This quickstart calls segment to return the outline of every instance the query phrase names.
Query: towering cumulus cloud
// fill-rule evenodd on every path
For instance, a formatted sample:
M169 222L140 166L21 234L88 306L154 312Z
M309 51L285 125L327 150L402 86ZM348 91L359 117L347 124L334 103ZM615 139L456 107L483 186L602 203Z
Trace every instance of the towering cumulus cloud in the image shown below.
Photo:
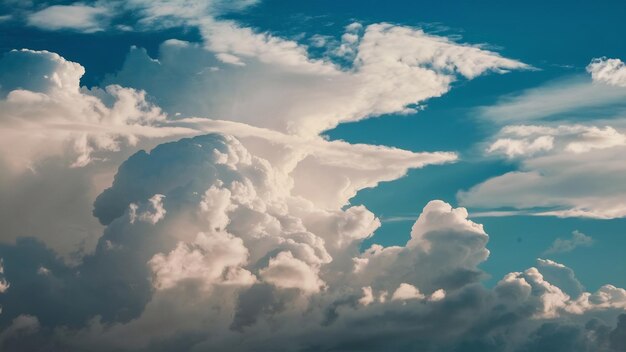
M119 71L107 75L101 87L80 87L84 67L49 51L16 50L6 53L0 61L0 259L0 350L6 351L615 351L623 349L626 291L610 284L588 293L568 267L548 259L538 259L536 267L507 274L491 289L480 283L487 275L480 267L489 255L489 236L481 224L471 221L467 210L436 199L427 203L401 246L363 245L381 225L379 218L364 206L350 203L358 191L402 177L410 169L456 161L457 153L447 151L424 152L326 139L322 133L342 123L385 115L417 112L425 101L446 94L457 80L471 79L488 72L502 73L529 66L478 46L462 44L417 29L387 24L349 24L337 47L329 44L325 55L313 59L304 44L253 30L215 16L252 5L256 1L155 1L133 0L61 5L25 10L29 25L49 30L100 31L130 18L134 27L115 30L156 30L180 26L196 28L203 42L165 40L154 59L144 49L132 47ZM558 147L561 134L611 134L611 130L588 130L550 129L551 136L510 147L503 141L491 148L513 157L521 153L543 153ZM603 149L583 138L571 147L577 150Z
M583 292L568 267L541 259L538 267L505 276L492 291L477 284L483 274L478 265L488 258L487 235L482 226L467 219L467 211L436 200L428 203L415 223L405 246L386 247L375 245L361 253L358 245L381 225L376 217L360 205L338 210L325 210L302 197L291 194L293 178L251 153L234 137L211 134L159 145L149 153L138 152L120 166L112 186L96 198L94 213L106 227L94 253L86 256L78 266L68 268L40 244L26 241L1 248L8 288L2 293L3 312L0 318L8 327L28 313L36 322L36 328L10 338L15 347L32 340L32 335L72 350L149 350L162 349L273 350L337 349L342 350L383 350L406 349L451 350L464 347L504 349L553 338L562 329L574 334L573 338L591 346L611 343L603 332L626 306L626 290L607 285L595 293ZM64 311L69 308L65 297L72 297L71 314ZM547 281L547 277L563 285L564 290ZM563 316L573 323L560 323Z

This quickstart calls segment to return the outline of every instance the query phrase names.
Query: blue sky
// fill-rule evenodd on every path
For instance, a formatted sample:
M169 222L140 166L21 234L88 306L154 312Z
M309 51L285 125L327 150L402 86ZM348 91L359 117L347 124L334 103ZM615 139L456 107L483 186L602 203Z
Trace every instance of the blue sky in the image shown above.
M379 343L390 336L387 331L371 330L371 350L424 349L459 351L487 350L542 351L554 340L562 350L572 350L566 339L582 351L621 351L626 324L615 322L626 307L626 195L626 41L625 5L619 1L435 2L413 1L142 1L9 1L0 5L0 179L1 278L0 283L0 345L11 350L54 342L84 351L115 336L147 336L132 343L100 347L115 350L151 350L160 340L149 326L163 317L162 305L172 305L174 323L191 315L190 323L165 339L165 350L199 350L214 343L224 347L244 336L237 350L274 347L292 338L285 350L358 350L365 338L342 329L381 316L441 317L481 298L496 302L473 313L490 317L447 339L436 334L411 341L399 337L397 345ZM233 310L192 312L174 296L211 307L219 302ZM310 334L289 327L312 311ZM263 340L272 321L286 326L276 338ZM77 314L64 313L65 297L75 297ZM504 306L515 318L512 326L497 319ZM442 331L456 322L436 320L439 325L415 328ZM14 331L37 335L28 346ZM319 334L329 335L328 345L316 343ZM102 328L87 322L102 316ZM216 326L203 323L210 316Z

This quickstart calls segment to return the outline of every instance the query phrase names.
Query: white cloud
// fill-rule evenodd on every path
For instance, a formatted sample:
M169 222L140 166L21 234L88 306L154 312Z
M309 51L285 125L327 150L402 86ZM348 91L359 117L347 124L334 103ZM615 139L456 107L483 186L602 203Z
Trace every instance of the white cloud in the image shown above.
M569 252L579 247L587 247L593 244L594 242L593 238L582 233L578 231L573 231L571 239L557 238L550 247L546 250L546 254L554 253L558 253Z
M501 297L514 298L519 301L523 301L534 306L536 310L534 317L541 319L572 315L581 315L589 312L606 310L608 308L614 308L620 310L626 308L626 290L609 285L602 286L596 293L582 292L581 287L570 269L563 265L552 261L539 259L540 269L532 267L523 272L507 274L496 286L495 290ZM554 268L560 270L561 278L571 283L561 282L566 288L574 286L573 291L577 295L572 297L566 293L559 287L546 280L542 270L554 270ZM562 278L564 272L566 277Z
M594 84L588 77L572 77L547 83L539 87L528 89L521 92L500 98L494 105L482 107L476 110L480 118L488 119L500 124L517 123L544 119L553 116L565 114L572 114L584 109L622 105L626 99L626 90L604 84Z
M493 153L500 152L504 153L507 157L512 158L521 155L532 155L542 151L546 151L552 149L554 140L553 136L540 136L533 139L519 139L501 138L492 143L487 150L488 153Z
M3 293L4 293L9 289L10 285L10 284L6 279L4 276L4 266L3 261L4 260L0 259L0 294Z
M0 61L0 207L7 210L0 213L0 220L3 224L2 241L12 241L21 236L37 236L68 259L71 254L91 250L103 229L91 215L93 199L109 184L116 166L137 149L150 147L162 141L193 133L189 128L169 126L164 113L155 105L147 101L145 92L114 85L102 89L94 88L90 90L80 86L80 79L84 72L83 67L56 54L44 51L16 50L4 54ZM28 221L23 214L29 214Z
M149 198L145 206L141 207L147 209L140 209L140 206L132 202L129 206L129 215L131 224L138 220L147 222L153 224L155 224L164 217L167 212L163 205L163 200L165 196L160 194L156 194L150 198Z
M259 273L263 280L283 289L296 288L308 293L315 293L325 286L325 283L319 278L317 269L308 265L304 262L294 257L290 251L284 251L279 253L276 257L270 258L268 266L261 269Z
M485 248L488 238L481 225L467 219L467 211L463 208L453 208L443 201L431 201L425 206L423 211L413 225L410 238L404 247L397 246L385 247L374 245L363 253L352 259L358 282L365 284L377 283L374 288L394 291L402 283L416 286L428 293L441 289L453 289L479 279L480 275L476 267L488 257L489 251Z
M442 300L445 299L446 295L446 291L442 289L438 289L430 295L429 300L430 301L437 302Z
M547 215L566 217L615 218L626 216L626 205L623 200L626 189L626 185L618 175L624 171L623 152L626 147L626 133L609 126L602 127L576 124L560 124L555 126L549 125L524 125L508 126L501 130L495 142L486 150L490 153L503 154L509 158L520 158L519 171L515 171L491 178L467 191L459 192L458 199L463 205L481 208L492 209L511 207L521 210L526 214Z
M381 224L364 206L347 206L356 191L403 176L409 168L454 161L455 153L420 153L385 147L324 140L319 133L338 124L388 113L410 112L414 105L447 92L455 80L527 66L474 46L462 45L406 27L378 23L362 29L350 24L343 42L354 44L354 66L343 71L326 59L312 60L298 43L211 18L225 2L136 0L129 3L143 15L143 26L195 25L201 29L205 42L203 46L177 41L166 42L157 61L135 48L120 73L109 80L147 91L166 112L147 102L143 91L113 85L112 92L78 87L83 68L48 53L22 54L19 59L45 58L40 79L9 84L5 94L33 96L58 105L61 113L44 116L40 110L21 114L21 119L32 123L44 138L28 140L29 146L45 145L24 159L42 161L55 156L81 167L58 173L60 178L79 170L109 170L106 158L123 159L137 149L183 136L219 132L160 145L149 152L139 151L123 162L114 178L103 175L94 192L113 180L112 186L97 196L93 213L106 227L96 249L73 268L62 265L49 250L51 275L11 272L43 285L49 281L73 294L73 321L62 322L48 312L66 301L42 289L24 293L48 304L33 307L33 314L45 316L47 329L40 333L70 350L149 350L158 345L181 349L298 350L310 349L345 350L359 346L377 349L393 340L401 350L418 349L422 340L435 350L458 350L469 343L501 341L511 351L538 330L543 319L574 315L586 319L599 310L615 315L624 305L625 290L606 285L595 293L583 292L575 299L547 278L568 272L555 263L546 262L523 273L508 274L494 291L477 285L484 274L478 266L488 258L487 235L482 226L468 219L468 211L437 200L427 204L415 223L405 246L373 246L362 254L359 247ZM584 145L568 152L581 154L612 151L602 128L598 136L583 136ZM19 112L39 103L34 98L14 109ZM12 288L21 293L29 288L12 279ZM65 128L78 125L86 132L78 136ZM7 304L23 302L18 294L8 295ZM10 252L24 250L24 243L6 246ZM20 260L36 261L32 268L42 267L39 258L28 256ZM180 118L168 119L166 113L182 112ZM82 177L94 182L94 174L86 171ZM251 88L250 79L266 84ZM557 135L553 148L562 149ZM251 0L231 6L250 6ZM509 325L492 327L495 320Z
M416 299L420 300L426 298L415 286L405 283L401 283L398 287L394 292L391 298L392 301L399 300L403 300Z
M383 24L369 25L355 48L356 55L350 70L341 70L329 61L310 59L304 47L294 42L250 30L228 22L210 22L206 28L204 48L194 44L178 41L166 41L161 47L158 61L148 57L144 50L135 49L131 51L122 70L107 81L143 89L157 98L163 108L170 113L181 112L183 116L210 116L216 119L236 121L305 137L314 136L341 123L392 113L406 113L414 110L411 106L446 93L459 77L470 79L489 71L503 72L512 69L523 69L527 66L517 61L504 58L494 53L471 46L458 44L441 37L431 36L420 30ZM218 58L224 59L225 54L232 55L245 62L246 66L224 65ZM263 82L262 88L248 84L250 80ZM167 87L156 83L168 80ZM207 67L221 67L217 72ZM204 92L209 90L213 93L207 96Z
M366 306L374 302L375 298L374 299L373 292L371 286L367 286L362 288L363 296L359 299L359 303L365 306Z
M226 53L217 53L216 56L217 59L224 63L241 66L245 66L245 63L238 57L237 56Z
M95 205L95 213L107 226L97 250L60 281L72 288L80 323L99 313L109 318L92 318L87 325L56 331L55 341L69 349L130 350L149 349L157 341L178 341L181 336L197 333L193 348L230 348L239 341L238 349L274 349L286 343L304 347L326 335L321 343L331 349L336 343L361 341L349 331L360 331L378 339L388 335L380 326L412 332L396 338L401 340L418 335L438 347L462 345L466 340L498 335L512 347L519 341L494 330L478 337L472 327L513 313L521 317L504 329L528 336L543 320L576 317L587 320L597 312L616 315L624 304L624 290L607 285L595 293L581 292L577 299L547 279L551 275L567 283L566 270L556 263L546 262L523 273L511 273L493 291L477 286L483 272L477 267L488 257L487 236L482 226L469 220L467 211L436 200L428 203L416 221L406 245L389 247L375 246L361 254L358 248L377 223L364 207L326 210L293 193L283 169L254 154L235 138L221 135L206 135L160 145L149 153L139 152L121 165L111 188L102 193ZM166 196L167 215L154 224L130 223L129 203L144 204L157 193ZM109 290L83 290L94 285L115 286L117 300L108 295ZM125 321L116 317L129 309L138 309ZM92 301L107 302L104 308L93 310ZM33 280L51 280L33 271ZM29 293L49 298L45 291ZM354 271L354 262L362 263L360 270ZM23 286L15 283L12 289L23 291ZM556 268L550 273L542 273L547 267ZM3 303L10 305L18 295ZM45 308L32 314L45 314ZM83 304L83 294L90 298Z
M45 157L65 154L67 148L71 148L76 158L71 165L79 168L92 162L96 153L100 151L118 151L123 144L135 145L141 137L155 138L188 133L188 130L164 126L166 117L159 108L147 102L144 92L112 85L102 89L89 90L79 87L79 81L85 69L77 63L70 62L56 54L45 51L15 50L5 54L0 61L3 99L0 100L0 136L0 156L11 166L18 168L28 167ZM28 75L29 71L38 73Z
M33 13L28 16L28 24L46 30L73 30L90 33L104 30L107 25L106 21L112 14L110 9L105 7L95 7L77 4L71 5L57 5L51 6L37 12Z
M626 184L621 176L626 171L623 166L626 147L626 119L613 108L625 100L626 89L596 82L563 81L559 83L529 90L494 106L483 109L483 115L504 122L517 122L501 129L485 149L488 154L502 155L517 162L518 170L488 179L466 191L459 192L457 198L462 205L487 210L479 214L484 216L511 215L520 214L565 217L585 217L601 219L621 218L626 216ZM605 80L610 76L618 80L621 73L619 63L614 61L595 60L587 67L594 81ZM529 120L548 118L551 120L538 124L528 124ZM584 108L597 107L593 114ZM514 210L498 211L502 208L514 208ZM564 117L557 114L568 113L572 115ZM614 114L606 119L607 112Z
M615 86L622 87L626 87L626 65L619 59L595 58L587 67L587 71L590 73L593 80Z
M222 232L216 232L208 234L199 233L193 243L179 242L176 248L166 255L157 253L148 263L154 274L153 285L158 289L169 289L185 281L197 281L206 291L216 284L227 285L231 284L242 285L252 285L257 279L249 272L241 267L247 263L248 252L241 239Z

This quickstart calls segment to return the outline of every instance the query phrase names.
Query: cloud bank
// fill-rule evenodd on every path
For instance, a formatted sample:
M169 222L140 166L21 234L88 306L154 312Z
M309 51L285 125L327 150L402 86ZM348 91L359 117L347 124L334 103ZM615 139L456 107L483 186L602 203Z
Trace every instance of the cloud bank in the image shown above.
M622 64L618 59L594 59L587 68L592 80L583 84L580 80L572 81L561 90L552 84L523 93L517 98L506 100L501 104L480 110L489 115L501 115L500 123L507 124L499 130L485 148L486 154L505 158L518 165L518 170L494 177L458 194L459 202L464 205L484 209L512 208L522 213L563 217L583 217L601 219L622 218L626 216L624 169L625 162L623 156L626 149L626 132L623 111L615 107L616 102L623 102L626 91L620 84ZM578 93L587 92L585 97L577 98ZM596 106L593 110L582 109L590 106Z
M481 351L620 351L624 327L626 290L609 285L587 293L567 266L541 259L534 268L508 274L489 290L479 283L487 275L479 267L489 257L488 235L483 226L468 219L468 210L437 200L427 203L401 246L360 248L382 223L370 210L349 202L359 190L402 177L408 169L455 161L455 152L421 152L323 139L320 134L338 124L383 115L415 112L421 103L449 92L456 80L471 79L486 73L529 68L524 64L473 45L461 44L412 28L388 24L348 25L337 54L349 63L342 67L328 57L312 60L303 44L240 26L237 22L215 19L217 14L251 6L254 2L138 1L99 3L115 15L131 9L140 15L134 26L143 30L190 25L201 31L203 43L169 40L162 44L157 58L150 58L144 49L132 48L121 70L108 76L103 87L80 87L83 67L51 52L23 50L6 53L0 66L0 161L0 189L3 223L0 281L0 345L3 350L143 351L366 350ZM620 143L617 129L557 129L537 132L549 136L507 147L505 141L491 151L514 157L562 151L574 153L607 152ZM31 14L41 28L95 31L108 24L96 21L83 4L70 6L81 15L60 23L58 4Z

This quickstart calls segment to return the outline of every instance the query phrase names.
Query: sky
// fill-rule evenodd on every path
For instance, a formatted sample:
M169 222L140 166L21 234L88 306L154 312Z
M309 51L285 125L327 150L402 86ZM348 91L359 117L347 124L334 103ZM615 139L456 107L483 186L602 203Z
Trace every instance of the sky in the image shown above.
M431 2L419 1L137 0L39 1L5 0L0 3L0 345L2 351L478 351L626 351L626 102L626 5L621 1Z

